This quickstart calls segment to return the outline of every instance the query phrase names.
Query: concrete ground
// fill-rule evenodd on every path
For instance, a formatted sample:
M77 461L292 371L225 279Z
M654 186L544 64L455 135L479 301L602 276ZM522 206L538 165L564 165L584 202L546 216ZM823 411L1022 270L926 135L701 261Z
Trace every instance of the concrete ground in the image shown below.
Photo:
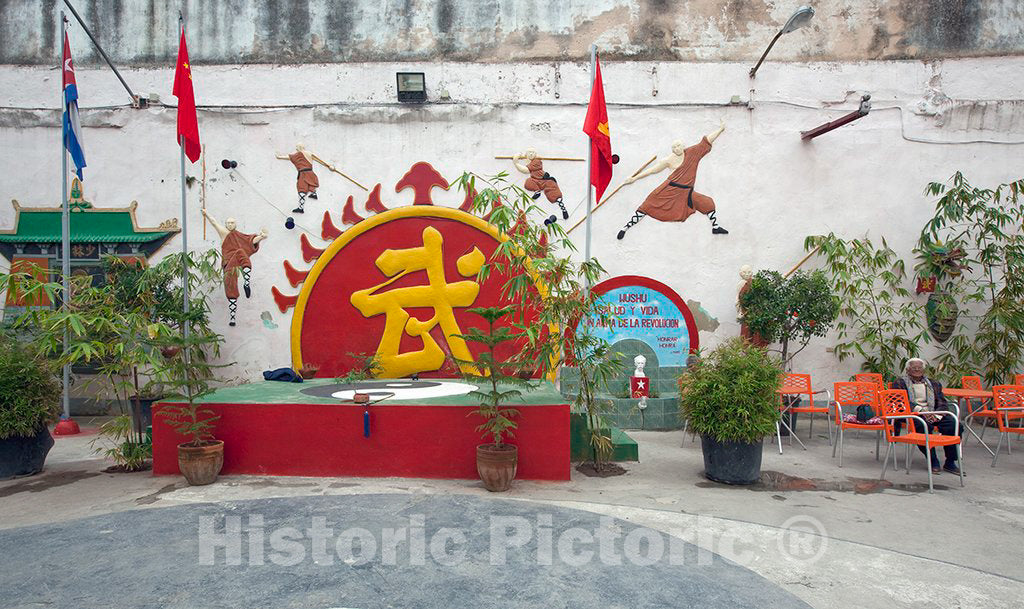
M489 494L477 481L229 476L208 487L188 487L181 477L102 473L109 464L89 453L90 434L58 439L42 475L0 482L0 591L0 607L35 606L36 602L89 604L87 590L102 581L105 589L135 592L112 600L108 606L191 606L188 588L162 592L156 604L149 569L174 569L172 558L194 567L203 514L215 516L222 534L229 515L264 517L267 536L277 527L309 528L312 517L333 515L339 506L361 516L361 528L402 513L408 523L410 501L426 514L428 535L433 521L464 527L471 555L479 556L478 537L487 526L479 514L487 512L528 520L529 549L541 543L544 517L553 520L556 554L552 567L521 571L507 586L550 591L549 596L491 596L486 603L470 597L436 597L437 606L580 606L571 596L581 589L598 590L606 606L756 606L867 607L1024 607L1024 493L1024 443L1013 440L1013 455L1001 454L997 468L990 468L990 456L972 438L965 447L966 487L948 473L937 476L935 494L929 494L921 454L916 456L911 473L889 471L886 484L876 482L882 465L874 457L874 436L847 435L844 468L839 468L823 433L807 441L805 424L799 430L809 449L785 445L783 454L766 442L761 485L728 488L703 479L700 443L679 432L630 432L640 445L641 462L628 464L624 476L598 479L577 474L565 483L517 481L507 494ZM340 607L429 606L420 596L395 592L416 582L479 594L481 586L467 586L465 578L491 581L486 571L461 572L443 565L410 580L401 565L379 572L377 583L346 596L323 596L322 574L304 574L315 561L306 560L297 567L237 566L216 563L198 571L199 590L223 577L256 577L256 583L239 591L242 600L263 584L284 595L274 606ZM727 560L676 566L667 558L652 565L627 554L621 566L566 568L586 542L559 545L570 524L594 531L601 528L600 516L611 516L620 535L639 526L685 543L686 552L705 549ZM188 544L138 563L129 560L143 546L185 540ZM33 540L66 541L70 549L58 559L32 549ZM41 569L53 588L37 597L32 589L10 587L37 575ZM138 531L117 541L102 536L121 530ZM231 598L216 596L210 606L232 606ZM632 549L654 555L649 541ZM613 597L615 590L630 597L626 604ZM293 580L281 581L281 573L293 573ZM753 595L730 594L743 588ZM377 504L380 513L364 511ZM106 558L113 551L120 561Z

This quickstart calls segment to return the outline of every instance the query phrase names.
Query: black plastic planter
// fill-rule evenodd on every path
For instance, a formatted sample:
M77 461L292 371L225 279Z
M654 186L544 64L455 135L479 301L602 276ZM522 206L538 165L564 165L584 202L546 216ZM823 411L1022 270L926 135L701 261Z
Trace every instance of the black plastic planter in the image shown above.
M133 424L134 428L145 434L147 428L152 425L152 413L151 408L153 403L160 401L163 398L155 397L146 397L138 398L138 411L136 411L136 398L133 396L129 398L129 404L132 414Z
M0 480L18 476L30 475L40 472L43 468L47 454L54 444L54 441L48 430L44 425L36 435L27 437L15 436L0 440Z
M757 442L752 444L737 442L720 442L708 436L702 436L702 446L705 468L705 476L712 481L735 485L743 485L757 483L760 478L762 455L762 442Z

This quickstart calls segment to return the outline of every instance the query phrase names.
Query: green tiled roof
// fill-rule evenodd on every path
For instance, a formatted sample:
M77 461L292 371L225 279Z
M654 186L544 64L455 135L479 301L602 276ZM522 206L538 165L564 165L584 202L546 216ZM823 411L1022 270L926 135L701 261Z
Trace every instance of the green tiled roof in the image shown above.
M145 243L166 237L171 231L138 232L133 228L131 211L91 211L71 212L70 217L70 242ZM0 234L0 243L60 242L62 238L61 211L31 211L22 209L18 215L18 222L16 234Z

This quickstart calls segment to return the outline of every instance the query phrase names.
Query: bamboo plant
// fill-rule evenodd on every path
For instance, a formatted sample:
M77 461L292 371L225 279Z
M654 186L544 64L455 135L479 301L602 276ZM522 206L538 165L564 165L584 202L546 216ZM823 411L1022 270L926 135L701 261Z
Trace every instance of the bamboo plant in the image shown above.
M94 374L86 383L102 383L103 389L112 391L120 414L102 427L93 448L111 458L126 471L140 469L151 456L151 446L141 422L140 397L156 388L156 372L167 364L164 352L166 337L179 332L187 322L197 335L210 336L208 311L204 289L220 276L217 252L211 251L189 255L189 280L192 287L190 313L186 316L181 312L183 299L181 285L184 269L181 254L168 256L155 265L147 266L135 260L110 256L102 260L102 276L71 275L67 308L42 303L61 303L65 297L60 276L51 282L41 273L30 270L4 277L29 302L34 302L14 321L14 327L24 340L30 340L57 365L86 366Z
M487 220L500 234L499 244L480 270L478 279L482 281L493 274L503 277L502 296L512 304L512 326L522 348L516 360L542 377L564 365L576 366L580 376L580 389L574 399L574 409L586 413L595 468L599 469L610 458L612 447L609 428L602 415L611 405L611 401L599 398L620 367L619 359L608 343L593 334L584 320L609 317L602 309L600 298L588 288L600 280L605 271L595 257L576 262L573 257L577 250L559 223L542 223L548 215L525 190L510 181L506 172L488 178L466 173L458 181L462 189L475 193L473 211Z
M839 316L835 326L839 338L834 347L834 353L840 361L852 358L860 359L860 370L882 374L887 380L897 377L906 359L919 355L921 346L930 340L924 324L924 311L920 304L916 303L906 285L907 278L904 262L882 237L879 247L868 238L848 240L830 233L822 236L809 236L805 241L805 249L816 253L822 260L825 272L839 301Z
M939 278L951 303L944 306L961 312L950 337L943 343L937 361L941 376L949 382L959 382L961 375L980 373L989 385L1007 382L1024 366L1024 196L1024 179L1000 185L994 189L975 187L958 171L947 183L930 183L926 190L928 195L937 197L934 215L923 227L916 248L919 272Z

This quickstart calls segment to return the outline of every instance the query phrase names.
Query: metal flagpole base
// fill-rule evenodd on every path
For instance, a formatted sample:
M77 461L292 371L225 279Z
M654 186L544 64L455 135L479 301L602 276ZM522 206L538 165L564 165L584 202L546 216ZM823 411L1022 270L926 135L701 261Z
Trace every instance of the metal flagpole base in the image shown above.
M75 435L81 433L80 427L72 418L62 417L56 425L52 433L54 436L60 436Z

